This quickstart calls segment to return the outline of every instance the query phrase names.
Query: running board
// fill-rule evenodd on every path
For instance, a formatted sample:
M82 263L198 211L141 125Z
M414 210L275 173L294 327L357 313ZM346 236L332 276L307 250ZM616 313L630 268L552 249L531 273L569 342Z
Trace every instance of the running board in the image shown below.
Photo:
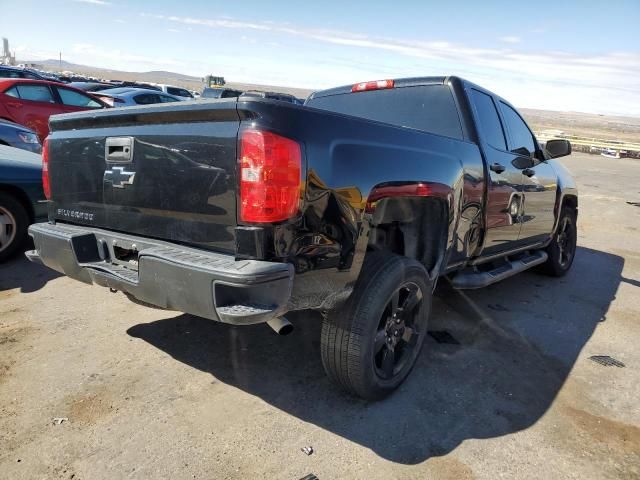
M497 282L535 266L543 263L547 260L548 256L545 251L539 250L528 254L516 260L509 261L489 271L473 271L457 273L452 279L452 286L456 289L473 289L482 288Z

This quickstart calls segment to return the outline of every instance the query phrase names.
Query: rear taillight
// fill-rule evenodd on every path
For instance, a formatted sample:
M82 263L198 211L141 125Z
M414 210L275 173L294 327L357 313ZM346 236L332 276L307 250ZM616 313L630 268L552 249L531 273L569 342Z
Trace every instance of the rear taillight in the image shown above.
M353 85L352 90L351 88L352 93L365 91L385 89L389 89L394 88L394 80L380 80L376 81L363 82Z
M296 215L299 210L302 155L300 146L297 142L273 133L251 129L241 130L239 143L240 183L240 220L246 222L276 222L288 219Z
M51 200L51 192L49 172L49 141L48 137L43 141L42 154L42 184L45 196L47 200Z

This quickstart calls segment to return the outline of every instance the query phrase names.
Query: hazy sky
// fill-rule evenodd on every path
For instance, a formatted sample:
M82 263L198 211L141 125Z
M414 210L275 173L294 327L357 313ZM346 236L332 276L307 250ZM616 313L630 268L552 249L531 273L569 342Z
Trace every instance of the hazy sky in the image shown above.
M50 0L46 1L0 0L0 11L12 13L0 17L0 36L7 36L19 59L57 58L60 50L65 61L131 71L168 70L199 76L214 73L231 81L311 88L323 88L366 80L415 76L457 74L485 86L522 107L633 115L640 116L640 0L620 1L555 1L515 2L349 1L194 1Z

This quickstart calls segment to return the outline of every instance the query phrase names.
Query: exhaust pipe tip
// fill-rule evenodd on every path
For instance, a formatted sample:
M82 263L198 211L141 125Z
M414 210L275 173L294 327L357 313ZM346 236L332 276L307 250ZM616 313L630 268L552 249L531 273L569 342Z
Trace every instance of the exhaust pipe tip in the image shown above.
M293 331L294 327L286 318L282 317L276 317L266 322L277 334L282 335L288 335Z

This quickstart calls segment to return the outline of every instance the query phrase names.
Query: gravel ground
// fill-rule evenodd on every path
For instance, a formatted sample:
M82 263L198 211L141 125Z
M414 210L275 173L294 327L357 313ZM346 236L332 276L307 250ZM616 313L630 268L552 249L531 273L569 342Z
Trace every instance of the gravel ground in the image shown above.
M450 334L439 342L429 336L416 368L402 388L384 402L368 403L343 395L324 377L319 354L319 317L309 311L290 316L297 328L289 337L278 337L263 325L235 328L190 316L133 305L123 295L78 283L18 258L0 268L0 477L10 479L209 479L242 478L297 479L314 472L320 479L470 479L521 478L640 479L640 211L639 162L576 154L564 161L575 174L580 187L579 248L573 270L562 280L527 272L481 291L455 292L443 282L435 301L431 330ZM595 355L610 355L624 366L603 366L589 359ZM300 450L312 445L311 456Z

